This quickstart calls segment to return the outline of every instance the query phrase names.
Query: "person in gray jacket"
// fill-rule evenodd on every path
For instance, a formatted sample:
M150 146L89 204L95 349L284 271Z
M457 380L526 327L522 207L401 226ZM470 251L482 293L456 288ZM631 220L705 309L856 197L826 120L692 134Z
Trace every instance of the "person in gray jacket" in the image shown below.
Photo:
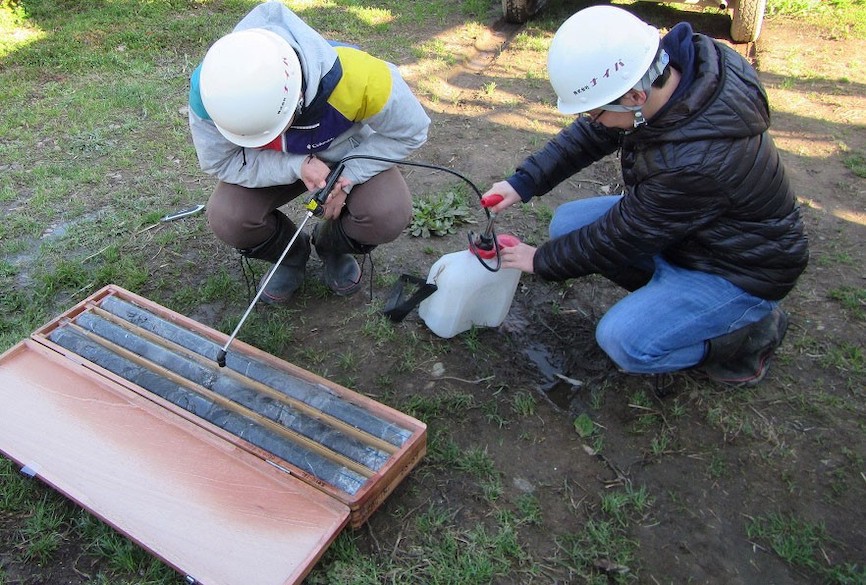
M547 280L560 281L596 272L632 291L607 311L595 330L599 346L626 372L655 374L697 368L715 380L730 384L755 384L765 376L770 359L786 333L788 318L779 306L808 264L808 245L799 208L769 130L770 116L767 96L753 68L734 50L680 23L660 39L658 30L619 7L595 6L576 12L555 34L548 57L549 74L562 113L582 114L544 147L521 163L514 174L488 190L505 198L492 212L543 194L586 166L619 149L625 188L623 195L594 197L567 203L557 208L549 228L551 239L538 247L523 244L502 249L502 266L534 273Z
M316 223L311 237L301 232L259 298L268 303L286 303L302 283L312 244L324 265L324 280L337 295L350 295L361 288L361 269L353 255L369 253L375 246L395 240L412 220L411 192L394 162L403 160L425 143L430 120L394 65L351 46L329 42L277 0L258 4L227 34L213 44L190 78L189 125L201 168L219 181L206 206L209 225L215 235L247 257L276 263L298 229L278 208L306 192L323 188L332 168L347 156L365 155L388 160L349 159L323 206L323 220Z

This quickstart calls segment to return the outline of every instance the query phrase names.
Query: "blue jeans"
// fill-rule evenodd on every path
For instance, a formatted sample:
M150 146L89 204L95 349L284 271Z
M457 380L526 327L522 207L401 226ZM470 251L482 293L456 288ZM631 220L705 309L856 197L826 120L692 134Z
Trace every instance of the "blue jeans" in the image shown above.
M596 340L600 346L622 370L632 373L651 374L671 372L690 368L699 364L705 356L707 340L736 330L759 320L770 313L779 303L753 296L720 276L687 269L669 263L659 255L652 259L652 277L648 283L620 300L603 317L596 328ZM558 207L549 227L550 238L557 238L591 223L603 215L619 200L621 196L600 196L569 202Z

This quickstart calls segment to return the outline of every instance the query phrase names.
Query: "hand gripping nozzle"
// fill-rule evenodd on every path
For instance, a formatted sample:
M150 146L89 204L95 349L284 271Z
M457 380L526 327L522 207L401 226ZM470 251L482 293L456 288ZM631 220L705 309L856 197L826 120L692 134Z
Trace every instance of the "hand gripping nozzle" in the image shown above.
M331 171L328 176L325 186L318 190L311 196L306 205L307 210L313 215L319 217L324 213L324 204L328 196L333 189L335 184L341 175L344 169L344 164L339 162Z

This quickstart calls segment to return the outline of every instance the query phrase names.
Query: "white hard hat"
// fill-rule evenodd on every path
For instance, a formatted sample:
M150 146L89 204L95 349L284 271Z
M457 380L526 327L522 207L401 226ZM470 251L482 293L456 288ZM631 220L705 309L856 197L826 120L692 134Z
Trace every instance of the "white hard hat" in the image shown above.
M558 97L557 106L562 113L573 114L590 111L613 102L638 84L656 60L660 41L659 31L622 8L599 5L580 10L565 21L556 32L548 52L548 70L551 83Z
M242 147L261 147L276 139L288 125L296 112L301 97L302 75L299 60L291 45L279 35L267 29L253 28L227 34L214 43L205 56L200 72L200 86L203 105L219 131L228 140Z

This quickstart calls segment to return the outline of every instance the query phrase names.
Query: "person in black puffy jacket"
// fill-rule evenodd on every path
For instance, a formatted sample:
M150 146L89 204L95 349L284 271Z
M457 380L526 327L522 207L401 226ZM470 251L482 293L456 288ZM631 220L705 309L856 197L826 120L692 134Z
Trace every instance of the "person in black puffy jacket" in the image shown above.
M799 209L771 134L768 98L752 66L735 51L680 22L660 40L658 30L623 9L610 6L594 6L578 12L561 25L552 42L548 59L550 78L562 113L580 114L573 123L520 164L513 175L493 185L485 195L500 194L505 199L490 210L498 213L518 202L542 195L586 166L619 150L625 187L623 195L594 197L565 203L556 210L550 225L550 240L537 247L524 244L502 249L502 264L555 282L597 273L632 291L607 312L596 328L597 342L619 367L627 372L654 374L697 368L716 381L732 384L755 384L764 377L771 357L785 335L788 319L778 302L789 293L808 263L808 243Z

